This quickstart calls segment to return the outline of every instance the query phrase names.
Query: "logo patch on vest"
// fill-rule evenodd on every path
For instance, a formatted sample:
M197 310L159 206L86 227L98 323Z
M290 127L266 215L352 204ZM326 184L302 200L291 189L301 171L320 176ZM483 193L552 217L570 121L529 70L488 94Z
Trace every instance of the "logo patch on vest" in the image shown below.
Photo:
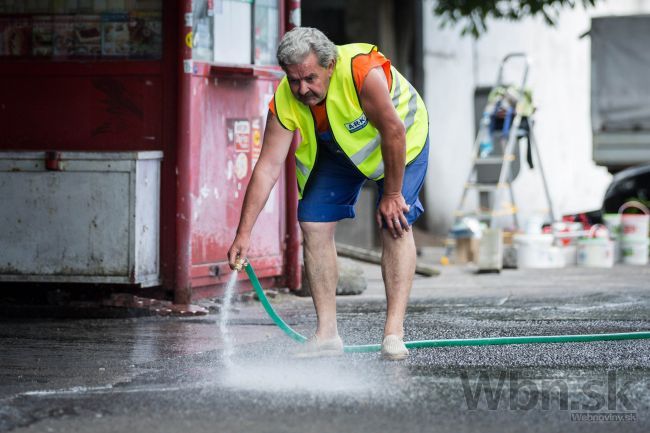
M349 123L345 123L345 126L351 134L362 129L369 123L365 114L362 114L360 117L353 121Z

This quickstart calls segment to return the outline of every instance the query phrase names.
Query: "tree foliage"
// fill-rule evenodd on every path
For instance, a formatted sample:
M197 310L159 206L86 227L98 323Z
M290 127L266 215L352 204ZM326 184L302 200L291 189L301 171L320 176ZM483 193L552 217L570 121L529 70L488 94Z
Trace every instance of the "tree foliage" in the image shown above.
M598 0L437 0L434 9L434 13L443 18L443 26L449 24L462 24L462 35L470 34L477 38L488 29L486 24L487 18L510 20L519 20L528 16L533 17L541 15L547 24L555 25L560 12L564 8L574 8L579 2L584 8L593 7Z

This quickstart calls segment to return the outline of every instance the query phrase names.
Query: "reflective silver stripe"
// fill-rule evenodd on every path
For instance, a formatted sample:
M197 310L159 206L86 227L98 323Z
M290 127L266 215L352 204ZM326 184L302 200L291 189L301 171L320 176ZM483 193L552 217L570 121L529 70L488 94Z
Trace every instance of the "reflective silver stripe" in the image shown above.
M381 145L381 139L379 135L373 139L369 142L361 149L351 157L352 162L356 165L361 164L376 148ZM399 104L399 99L401 95L401 83L398 75L394 73L395 85L394 95L392 99L392 103L396 109Z
M376 149L381 145L381 138L379 134L371 140L362 148L350 158L355 165L358 166ZM417 105L417 93L414 87L409 83L410 96L408 102L408 111L404 121L406 132L412 127L415 121L415 116L418 108ZM398 74L394 74L395 80L396 78L394 95L392 99L393 106L398 107L402 88ZM381 160L377 168L368 178L375 179L384 174L384 165Z
M395 86L394 95L392 99L392 103L396 109L399 103L399 99L401 95L401 85L399 77L395 74L393 74L393 76L395 80Z
M301 162L297 157L296 160L296 166L304 176L307 176L308 175L310 171L308 167Z
M356 153L350 157L353 163L358 166L360 164L378 147L380 146L381 142L381 138L378 133L377 136L371 140L361 149Z
M417 110L417 95L416 91L412 85L409 85L409 89L411 93L408 103L408 112L406 118L405 116L404 124L407 132L414 123Z
M374 172L368 177L371 179L376 180L376 179L384 174L384 166L383 161L380 161L379 165L378 166Z

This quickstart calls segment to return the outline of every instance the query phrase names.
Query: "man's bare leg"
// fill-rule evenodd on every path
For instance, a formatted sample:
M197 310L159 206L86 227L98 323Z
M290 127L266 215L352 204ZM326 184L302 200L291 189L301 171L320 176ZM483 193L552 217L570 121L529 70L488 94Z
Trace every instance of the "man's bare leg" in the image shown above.
M381 267L387 298L387 313L384 331L384 336L391 335L396 335L403 339L404 333L403 325L410 292L416 265L416 249L412 230L404 231L403 237L393 238L388 230L382 228L381 233L383 247Z
M306 274L317 315L317 324L316 337L321 340L326 340L338 336L336 317L336 289L338 278L337 257L334 237L336 222L321 223L317 222L300 222L304 241L304 257Z

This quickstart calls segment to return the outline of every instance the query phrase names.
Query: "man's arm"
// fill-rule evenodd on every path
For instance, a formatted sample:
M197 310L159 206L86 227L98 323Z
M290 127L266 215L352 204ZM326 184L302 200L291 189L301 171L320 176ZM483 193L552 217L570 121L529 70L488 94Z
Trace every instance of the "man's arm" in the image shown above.
M384 192L380 201L376 217L381 228L382 218L393 237L403 236L403 230L409 230L409 226L404 214L409 209L401 193L406 157L406 133L405 128L392 103L385 75L380 67L375 67L368 73L360 93L360 99L363 110L370 122L379 132L381 136L381 147L384 165Z
M251 232L260 212L268 199L269 195L279 176L283 167L292 141L293 133L284 128L273 114L269 111L266 124L260 157L254 169L246 191L236 236L228 252L228 258L231 269L235 268L238 259L245 259L248 252Z

